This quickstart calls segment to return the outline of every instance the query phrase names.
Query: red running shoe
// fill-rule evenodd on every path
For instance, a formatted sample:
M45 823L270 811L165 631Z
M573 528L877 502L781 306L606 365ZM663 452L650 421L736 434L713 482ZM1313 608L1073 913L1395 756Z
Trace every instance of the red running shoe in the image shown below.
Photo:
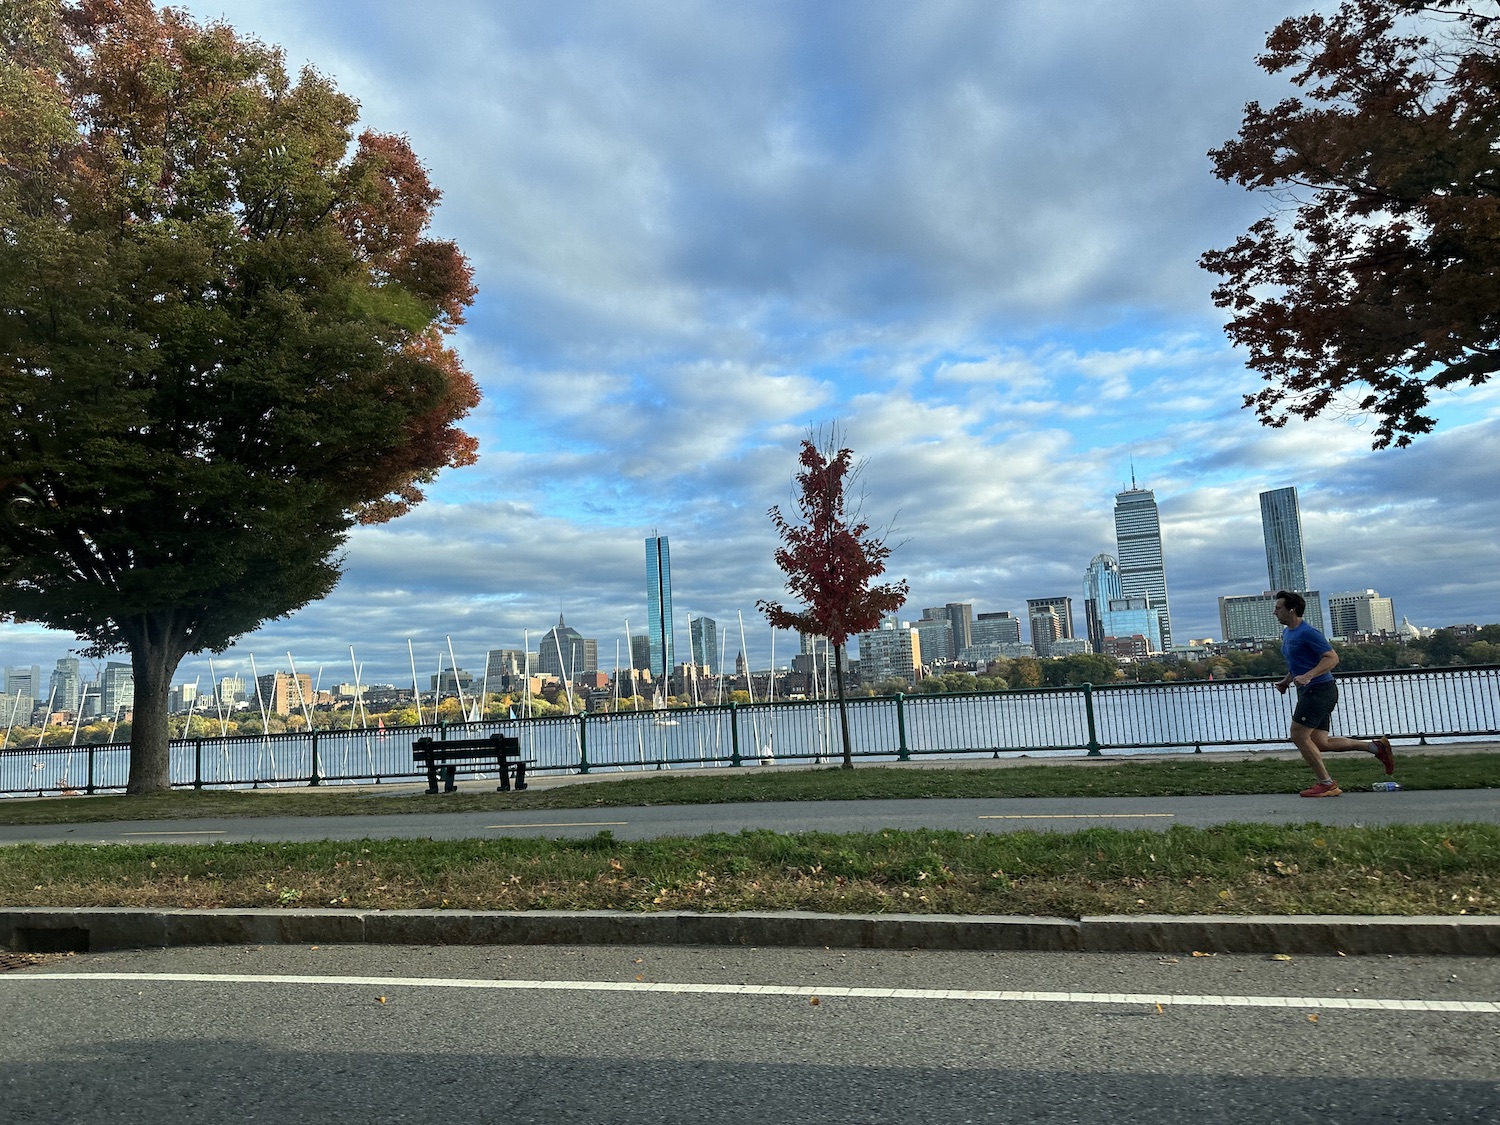
M1392 747L1388 737L1382 736L1373 742L1375 749L1374 755L1384 768L1387 775L1393 774L1395 768Z
M1325 782L1320 782L1311 787L1300 792L1300 796L1310 798L1333 797L1341 795L1342 791L1335 780L1331 779Z

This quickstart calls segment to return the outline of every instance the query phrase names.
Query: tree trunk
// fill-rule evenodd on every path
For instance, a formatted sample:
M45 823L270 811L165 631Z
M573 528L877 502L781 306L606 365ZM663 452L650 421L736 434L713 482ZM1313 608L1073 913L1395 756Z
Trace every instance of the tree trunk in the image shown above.
M130 646L134 685L134 695L127 794L140 794L169 791L170 787L169 700L171 681L183 655L181 638L175 635L168 614L151 614L121 623L121 630Z
M851 770L855 767L852 758L852 746L847 713L842 655L843 645L837 644L834 651L843 753L842 768Z

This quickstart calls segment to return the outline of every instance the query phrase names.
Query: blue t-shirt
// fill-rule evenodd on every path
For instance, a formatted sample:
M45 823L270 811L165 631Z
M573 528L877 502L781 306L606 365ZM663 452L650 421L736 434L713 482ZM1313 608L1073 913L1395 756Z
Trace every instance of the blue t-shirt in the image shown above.
M1291 674L1295 677L1306 673L1315 667L1324 654L1333 649L1322 633L1304 620L1299 626L1284 628L1282 640L1282 655ZM1309 681L1309 685L1333 681L1332 673L1325 672Z

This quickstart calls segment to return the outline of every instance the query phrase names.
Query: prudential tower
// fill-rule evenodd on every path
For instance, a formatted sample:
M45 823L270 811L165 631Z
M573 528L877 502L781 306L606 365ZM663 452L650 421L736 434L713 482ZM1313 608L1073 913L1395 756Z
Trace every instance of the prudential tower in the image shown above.
M1137 487L1132 472L1131 488L1117 494L1114 515L1117 539L1121 589L1124 598L1146 598L1146 607L1157 611L1160 624L1161 644L1164 651L1171 648L1171 627L1158 508L1152 490Z

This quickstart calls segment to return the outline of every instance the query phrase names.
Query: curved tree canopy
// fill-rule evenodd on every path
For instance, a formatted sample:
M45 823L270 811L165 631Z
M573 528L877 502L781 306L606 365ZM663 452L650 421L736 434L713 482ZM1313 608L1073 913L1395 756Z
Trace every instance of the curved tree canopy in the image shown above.
M455 424L478 403L477 386L445 341L474 295L470 268L455 245L426 234L439 195L403 137L353 132L359 107L313 69L290 78L278 50L141 0L0 0L0 614L74 632L97 653L130 650L137 683L131 789L165 785L165 692L183 654L224 648L236 637L327 594L339 578L340 549L355 521L382 522L409 510L439 469L473 462L476 443Z
M1302 93L1269 108L1248 104L1238 137L1211 153L1218 177L1266 192L1281 205L1228 248L1204 254L1203 266L1221 277L1213 299L1232 314L1225 331L1249 352L1249 363L1270 385L1244 400L1268 426L1283 426L1290 415L1312 419L1336 403L1351 404L1375 418L1374 447L1404 446L1436 424L1429 410L1433 391L1484 383L1500 364L1500 4L1460 0L1344 0L1333 13L1286 19L1271 33L1258 63L1271 74L1287 73Z

